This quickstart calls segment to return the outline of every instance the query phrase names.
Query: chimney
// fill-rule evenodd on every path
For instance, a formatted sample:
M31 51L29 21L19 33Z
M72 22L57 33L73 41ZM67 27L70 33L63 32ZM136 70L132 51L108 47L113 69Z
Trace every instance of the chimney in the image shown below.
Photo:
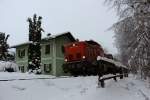
M51 33L48 33L47 35L48 37L51 36Z

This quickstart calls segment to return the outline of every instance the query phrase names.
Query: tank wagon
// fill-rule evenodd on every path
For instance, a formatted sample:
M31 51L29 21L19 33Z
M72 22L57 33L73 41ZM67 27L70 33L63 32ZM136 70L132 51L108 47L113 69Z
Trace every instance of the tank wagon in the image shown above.
M81 75L85 76L86 75L98 75L113 74L119 73L121 74L127 72L127 68L123 65L120 63L113 60L113 56L110 54L105 54L103 49L101 45L96 42L92 40L88 40L90 41L78 41L71 43L65 44L64 47L65 63L63 65L63 69L65 73L70 73L75 76Z

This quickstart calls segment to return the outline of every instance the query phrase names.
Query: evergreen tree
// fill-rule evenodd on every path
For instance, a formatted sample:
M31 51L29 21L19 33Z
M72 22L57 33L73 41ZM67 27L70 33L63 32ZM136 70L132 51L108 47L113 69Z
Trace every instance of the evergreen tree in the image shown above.
M0 60L4 60L4 61L8 60L8 52L9 44L8 46L7 42L9 35L5 36L5 33L2 33L1 31L0 36Z
M39 15L38 20L36 14L34 14L33 19L30 18L29 17L27 21L29 22L29 40L30 42L28 52L28 57L29 61L27 62L29 62L28 66L29 70L29 72L33 72L39 74L41 73L41 67L40 69L41 65L41 53L40 49L41 49L40 43L41 41L41 37L42 31L44 31L41 27L41 21L42 17L40 16Z

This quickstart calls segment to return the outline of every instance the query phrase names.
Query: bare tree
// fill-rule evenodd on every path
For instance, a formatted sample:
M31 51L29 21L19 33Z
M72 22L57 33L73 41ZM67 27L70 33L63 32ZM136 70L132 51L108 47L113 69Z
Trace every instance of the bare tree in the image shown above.
M141 76L148 76L149 67L150 63L150 33L149 35L150 31L150 0L106 0L106 4L107 3L116 9L117 13L118 14L120 18L118 22L113 25L112 29L115 31L116 45L119 50L121 57L121 59L124 64L128 64L132 70L133 71L136 73L137 71L141 73Z

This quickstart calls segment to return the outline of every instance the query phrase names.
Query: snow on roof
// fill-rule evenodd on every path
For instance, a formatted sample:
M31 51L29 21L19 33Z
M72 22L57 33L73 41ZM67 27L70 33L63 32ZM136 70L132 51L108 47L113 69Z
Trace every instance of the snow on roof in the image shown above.
M71 39L73 39L75 42L75 39L70 32L62 32L64 33L60 33L55 35L51 35L41 39L43 40L47 40L51 39L56 38L63 35L68 35L66 34L70 35ZM31 41L27 41L29 42L26 42L9 47L11 48L15 48L22 45L26 45L31 43Z
M32 42L30 41L22 43L9 47L11 48L14 48L18 46L30 44Z
M127 68L126 66L119 62L115 61L115 65L120 67Z
M109 59L105 57L99 57L101 56L97 57L97 60L101 60L109 62L114 64L118 67L128 68L126 66L121 63L117 61L115 61L111 59Z
M60 33L53 35L48 36L42 39L52 38L55 38L60 36L63 35L70 33L71 34L70 32L62 32L64 33Z
M106 58L107 57L100 57L100 55L97 59L97 60L101 60L109 62L114 64L116 62L114 60Z

